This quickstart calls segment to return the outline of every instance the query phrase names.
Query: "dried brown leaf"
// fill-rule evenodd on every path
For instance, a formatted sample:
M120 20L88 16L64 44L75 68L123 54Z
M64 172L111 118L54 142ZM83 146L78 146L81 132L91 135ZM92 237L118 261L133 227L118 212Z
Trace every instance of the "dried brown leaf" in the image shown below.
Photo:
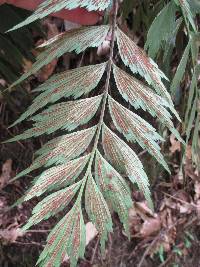
M12 176L12 159L9 159L3 164L2 169L2 173L0 177L0 189L4 188L5 187Z
M157 233L161 228L161 223L160 218L158 215L157 218L150 218L144 221L144 222L140 230L140 235L144 238L148 237Z
M53 59L50 63L46 65L41 69L37 75L37 77L40 82L44 82L45 81L51 76L55 69L57 64L58 59ZM46 21L45 19L45 24L47 27L47 40L48 40L59 34L59 32L57 26L55 24L51 23L49 19L47 19Z
M195 194L195 198L194 196L195 200L196 200L200 199L200 182L196 181L194 185Z
M170 137L170 141L171 145L169 149L172 154L174 154L176 152L180 152L181 150L181 145L180 141L177 140L173 134L171 134Z
M18 237L22 237L23 235L23 233L20 228L14 228L10 229L0 230L0 240L2 240L2 242L6 244L9 243L14 243L17 239Z

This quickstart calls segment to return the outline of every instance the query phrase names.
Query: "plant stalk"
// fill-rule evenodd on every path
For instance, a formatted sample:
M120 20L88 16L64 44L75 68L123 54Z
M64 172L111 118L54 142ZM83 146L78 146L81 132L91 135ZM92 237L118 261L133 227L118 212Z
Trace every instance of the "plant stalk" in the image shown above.
M111 44L109 57L107 69L107 75L104 92L103 96L103 100L100 118L98 125L97 131L95 139L93 148L92 150L90 159L83 183L80 191L80 196L82 195L88 176L91 172L91 169L92 165L97 149L103 124L104 122L104 118L107 101L109 89L110 80L111 76L112 66L114 52L115 36L117 34L115 34L117 23L118 4L118 0L114 0L113 3L113 15L111 29Z

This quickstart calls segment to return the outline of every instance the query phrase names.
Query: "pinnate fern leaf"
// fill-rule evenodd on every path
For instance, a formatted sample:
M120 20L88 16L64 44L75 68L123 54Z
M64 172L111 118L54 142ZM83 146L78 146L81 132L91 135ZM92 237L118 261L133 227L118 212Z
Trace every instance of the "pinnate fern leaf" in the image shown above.
M64 8L69 9L73 9L79 7L84 7L88 9L89 11L96 10L104 10L110 5L111 1L112 0L47 0L40 4L39 6L34 13L25 20L22 22L13 27L10 31L15 30L31 23L39 19L41 19L49 15L49 14L57 12Z
M64 33L62 33L51 39L42 45L41 47L45 47L44 51L40 53L35 62L30 70L22 75L17 81L13 83L10 87L11 88L15 86L27 78L31 75L36 73L40 69L44 66L50 63L54 58L58 58L67 52L71 52L75 51L76 53L80 53L84 51L89 47L96 47L100 46L105 39L108 33L109 29L109 25L104 25L100 26L83 27L76 29L74 29Z
M108 232L112 232L112 221L109 209L105 200L100 190L96 184L92 176L92 174L90 174L86 185L85 196L85 204L86 210L90 219L95 225L100 235L100 240L102 251L106 250L105 249L105 243L107 239Z
M194 21L194 17L189 3L188 0L174 0L176 4L180 6L182 10L184 17L187 23L188 20L189 22L190 23L192 27L195 32L197 31ZM191 0L190 2L192 2Z
M167 42L172 35L173 37L174 30L176 27L176 15L177 9L175 4L172 0L164 7L156 17L151 25L147 35L147 40L145 46L146 49L148 49L148 53L150 57L155 58L159 50L162 46L163 41Z
M189 59L190 50L191 46L191 42L189 41L186 47L180 62L177 68L176 72L172 81L170 89L173 96L175 96L175 94L178 88L179 87L184 75L186 69L187 63Z
M82 211L82 200L84 195L85 209L89 218L95 225L99 233L102 250L105 250L105 243L112 228L112 221L109 208L117 212L127 234L129 237L128 209L133 205L129 188L126 182L127 178L142 191L150 207L153 208L151 197L149 181L139 158L128 144L129 141L138 143L142 148L147 150L168 170L167 164L160 152L158 141L163 141L154 128L140 117L117 102L109 94L110 78L113 70L115 81L120 94L133 105L135 109L141 108L160 120L181 140L180 136L173 126L171 112L179 118L175 110L170 96L161 79L166 78L152 59L117 27L118 0L114 0L113 21L111 29L111 42L110 53L108 62L67 71L56 75L34 90L40 93L31 106L14 124L18 123L28 117L33 121L33 128L9 140L9 142L50 133L60 130L72 131L85 124L91 120L100 109L99 124L88 129L61 136L50 141L37 151L37 156L31 166L17 175L14 180L40 167L51 167L35 178L31 188L22 200L26 201L46 193L55 191L45 198L34 208L32 216L24 228L25 230L32 226L64 209L77 195L74 205L54 228L48 237L46 245L37 263L40 267L59 267L67 253L70 257L70 265L75 267L79 257L84 257L85 245L85 226ZM59 35L51 39L40 46L44 50L38 57L31 70L26 73L10 87L17 84L36 72L42 67L67 52L82 52L89 47L97 47L102 44L110 30L110 26L102 26L82 27ZM102 10L108 7L112 0L54 0L47 0L41 4L34 14L23 23L14 28L20 27L30 22L66 7L70 9L77 7L86 7L90 10ZM138 73L155 89L156 93L142 82L129 75L113 64L115 35L122 60L130 68L133 73ZM106 78L103 94L94 97L78 100L78 98L90 92L97 86L107 67ZM127 144L105 125L105 113L107 109L107 102L112 119L117 130L125 136ZM64 97L72 97L72 101L54 103ZM49 103L53 104L40 113L30 117ZM101 143L105 156L100 155L98 148Z
M113 132L106 126L104 124L103 129L103 145L104 151L107 157L112 164L119 172L123 172L124 174L128 176L132 183L137 184L139 188L144 194L145 197L148 202L149 206L152 208L153 206L151 198L151 196L149 188L149 183L148 178L143 168L143 166L141 162L138 157L132 149L122 140Z
M98 109L103 96L101 95L90 98L81 100L65 102L53 105L39 114L31 118L35 122L32 128L27 130L22 134L18 135L8 141L12 142L18 140L26 139L34 136L38 136L44 134L44 133L49 134L59 129L66 129L70 131L74 130L77 127L86 123L94 116Z
M31 165L31 166L18 174L15 178L15 180L25 175L34 170L44 166L48 167L54 164L62 164L67 162L70 160L74 159L82 154L87 149L93 138L95 134L96 130L96 125L95 127L90 128L70 134L64 135L56 138L48 142L40 149L35 153L39 155ZM66 180L72 179L75 174L73 168L71 173L70 170L68 176L66 176ZM41 184L43 180L41 177Z
M67 163L56 166L48 169L42 173L39 177L35 179L34 184L32 187L25 196L24 201L30 200L32 198L36 196L39 196L48 190L48 191L55 190L59 188L63 188L70 184L72 184L78 177L81 173L85 167L91 155L87 155L74 160L68 161Z
M55 75L46 82L37 88L35 91L39 91L42 93L34 99L33 103L24 114L23 113L20 117L11 127L15 125L33 114L41 108L45 106L50 103L54 103L63 97L72 97L76 99L83 95L87 94L97 86L104 72L106 67L106 63L101 63L103 64L92 65L71 70Z
M171 98L164 85L161 80L163 78L167 79L166 78L166 76L159 69L157 65L152 59L148 57L144 51L140 48L126 35L118 28L117 31L117 41L120 55L125 65L130 67L131 71L134 73L138 73L143 77L144 77L148 84L152 85L155 89L158 94L161 95L166 98L169 103L172 103Z
M153 92L150 88L145 85L140 81L134 78L119 68L117 66L113 65L114 76L117 87L120 93L126 101L129 101L131 105L133 105L135 109L142 108L145 112L146 110L153 116L157 116L158 119L165 124L174 135L182 142L184 142L175 128L171 119L171 115L166 108L169 108L177 117L180 120L179 116L172 105L168 103L165 99L158 95Z
M70 202L80 187L81 183L81 181L71 186L51 194L45 198L40 202L36 205L32 212L32 216L29 220L27 224L23 227L23 231L28 229L33 225L37 224L41 221L43 220L47 220L49 217L53 216L57 213L64 209Z
M67 253L70 257L70 261L71 267L75 267L77 263L79 257L84 257L86 239L85 232L85 226L82 213L80 204L76 203L72 209L68 212L54 228L49 235L47 240L47 244L41 254L39 259L37 263L40 267L59 267Z
M126 137L127 141L138 142L138 143L142 148L147 150L150 154L156 158L160 164L162 164L165 169L169 172L170 172L168 167L161 153L160 152L160 148L157 142L162 140L163 142L163 138L158 134L157 134L155 129L148 123L140 117L132 112L125 108L110 97L109 98L109 107L111 116L116 127L122 134Z
M129 188L125 181L117 171L103 158L99 151L98 150L96 154L95 171L95 176L97 183L104 195L106 200L111 206L114 211L118 213L120 219L124 226L125 231L128 237L129 235L130 237L129 226L129 210L133 205Z

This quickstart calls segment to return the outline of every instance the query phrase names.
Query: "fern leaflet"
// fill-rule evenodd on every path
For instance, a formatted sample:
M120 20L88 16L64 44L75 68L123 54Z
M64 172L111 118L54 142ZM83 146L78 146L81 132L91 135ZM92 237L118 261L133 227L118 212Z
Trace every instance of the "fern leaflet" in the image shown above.
M158 51L162 45L162 41L166 41L166 43L173 34L174 30L176 27L176 15L177 9L175 4L172 0L164 7L156 17L151 25L147 35L147 40L145 46L146 51L148 48L148 53L153 59L156 56ZM162 29L162 31L159 30Z
M65 53L75 51L76 53L80 53L89 47L96 47L100 46L105 39L109 29L109 25L104 25L100 26L96 26L84 27L78 29L74 29L69 31L65 33L62 33L53 38L49 40L40 47L44 47L46 49L40 53L35 62L30 70L22 75L17 81L12 84L9 88L11 88L17 85L30 76L35 73L44 66L50 63L53 59L61 56Z
M70 261L71 267L75 267L77 263L79 257L84 257L86 239L85 234L85 226L81 209L80 204L76 203L73 207L61 220L55 227L49 235L47 239L47 244L41 254L37 264L42 267L49 267L60 266L67 252L67 254L71 256L71 260Z
M62 164L81 155L81 154L85 152L92 140L95 134L97 127L92 127L94 128L89 128L85 130L80 131L70 134L64 135L60 137L54 139L45 144L45 145L35 153L39 155L31 165L31 166L18 174L14 179L17 179L27 174L32 171L41 167L44 166L48 167L54 164ZM69 173L69 179L71 176L70 171ZM75 169L71 170L74 171Z
M46 220L51 216L53 216L60 211L66 206L68 205L74 196L81 185L81 182L78 182L78 183L64 189L58 191L50 195L45 198L35 206L32 213L33 215L29 220L27 224L23 227L24 230L28 229L33 225L38 223L42 220Z
M75 99L87 94L95 88L98 84L104 72L106 67L106 63L94 65L87 66L64 72L60 74L55 75L46 82L34 90L42 93L34 99L33 103L24 114L22 114L18 120L12 125L9 127L12 127L23 120L30 116L40 109L47 105L47 104L57 102L61 97L66 97L66 98L71 96Z
M49 191L61 188L64 188L73 183L79 176L82 172L88 162L90 155L86 155L88 156L81 157L77 159L66 162L68 163L63 164L50 168L45 171L37 178L36 178L33 186L28 192L25 196L24 201L30 200L32 198L36 196L39 196L48 190Z
M136 109L141 108L146 111L147 110L153 116L157 116L159 120L161 120L182 143L183 141L179 134L174 127L173 123L171 120L171 116L167 109L168 107L174 113L179 120L180 120L179 116L172 105L169 104L165 99L154 93L150 88L146 86L141 82L137 80L116 66L113 66L116 85L120 93L126 101L129 101L131 105L133 105Z
M29 129L23 133L9 140L11 142L18 140L25 139L35 136L38 136L45 133L49 134L59 129L66 129L70 131L74 130L77 127L86 123L94 116L98 109L102 99L102 95L98 96L91 98L82 100L65 102L53 105L41 113L30 118L35 122L32 129Z
M170 172L168 167L161 153L160 152L160 148L156 141L161 141L159 140L164 140L157 134L155 129L145 121L137 115L125 108L110 97L109 99L109 103L110 113L114 123L117 129L125 136L128 141L133 141L133 142L137 141L142 148L147 149L148 152L157 159L159 163L163 165L166 170Z
M101 238L100 243L101 241L101 247L103 252L105 249L105 242L107 239L107 234L112 231L112 221L109 209L108 208L107 204L100 190L97 186L91 174L90 173L87 182L85 194L85 202L86 210L91 221L96 225L97 229L100 234Z
M47 0L43 2L42 2L34 13L24 21L15 26L11 29L8 31L12 31L20 28L35 21L36 20L41 19L51 14L59 11L64 8L69 9L73 9L79 7L86 7L89 11L96 10L104 10L109 7L110 3L111 5L111 0L61 0Z
M128 186L125 181L117 171L103 158L99 151L97 151L96 156L96 167L95 165L96 180L98 185L102 191L105 198L112 207L113 210L117 212L122 223L123 223L126 234L130 237L128 220L129 216L128 210L132 207L133 203L132 202L130 191Z
M158 94L164 96L171 104L171 98L164 85L161 80L161 78L163 78L167 79L165 75L159 70L157 65L152 59L148 58L144 51L142 50L127 36L118 28L117 31L117 39L120 55L125 65L130 67L131 71L134 73L138 73L143 77L144 77L148 84L152 84Z
M186 23L187 23L188 20L191 25L195 33L197 31L196 28L194 21L193 15L189 4L188 0L174 0L176 4L180 6L182 10Z
M152 208L153 206L150 194L149 185L150 187L149 182L146 174L145 173L141 162L137 156L131 148L114 133L105 125L103 127L103 147L106 155L111 162L116 168L119 172L121 172L125 173L134 184L136 183L141 191L143 192L148 202L150 207Z

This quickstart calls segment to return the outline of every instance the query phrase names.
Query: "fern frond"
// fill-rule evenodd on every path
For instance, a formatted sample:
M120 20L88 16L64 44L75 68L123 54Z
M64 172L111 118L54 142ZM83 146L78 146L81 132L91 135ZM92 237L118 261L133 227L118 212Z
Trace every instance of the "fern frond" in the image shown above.
M200 75L200 65L196 65L196 67L194 69L189 90L189 94L187 104L187 108L185 112L185 117L184 124L185 122L185 127L187 127L189 120L189 114L192 108L193 108L193 104L195 97L195 93L196 89L195 91L196 88L198 92L197 83L198 78Z
M104 10L111 4L111 0L100 0L102 1L96 0L46 0L40 4L34 13L25 20L22 22L18 24L8 31L12 31L18 29L35 21L39 19L41 19L49 15L49 14L57 12L64 8L69 9L69 10L74 9L78 7L84 7L88 9L89 11L96 10L100 10L100 11Z
M65 53L75 51L73 52L79 53L85 50L89 47L96 47L100 46L105 39L108 33L109 29L109 25L104 25L100 26L83 27L76 29L74 29L64 33L62 33L51 39L42 45L41 47L45 47L44 51L40 53L35 62L30 70L22 75L17 81L12 84L9 88L13 87L20 83L31 75L36 73L40 69L44 66L50 63L53 59L61 56Z
M83 258L85 250L86 236L85 230L85 226L81 209L81 205L77 202L72 209L61 220L54 228L49 235L47 240L47 244L41 254L39 259L37 263L40 267L59 267L66 254L71 256L70 261L71 267L75 267L77 263L79 257Z
M76 101L65 102L53 105L39 114L31 118L35 122L33 128L29 129L23 133L7 141L12 143L13 141L26 139L34 136L38 136L44 134L44 133L49 134L59 129L65 129L71 131L79 126L87 123L94 116L98 109L102 99L102 95L94 97Z
M97 127L95 126L90 128L70 134L64 135L54 139L45 144L45 145L35 153L39 155L30 166L30 167L19 173L15 178L15 180L25 175L34 170L44 166L48 167L54 164L63 164L70 160L74 159L84 153L90 144L95 134ZM69 172L69 180L72 174L73 176L73 171L71 174Z
M186 23L187 23L188 20L191 25L195 33L197 30L195 25L194 18L193 13L192 13L190 5L188 1L189 0L174 0L176 4L180 6L182 10Z
M100 240L102 251L106 250L105 249L105 243L107 240L107 236L109 232L112 232L112 221L110 213L106 202L100 190L97 186L92 176L92 174L90 174L87 181L85 193L85 207L88 215L90 219L96 227L100 235Z
M175 74L171 84L170 90L173 96L176 92L178 88L179 87L184 75L186 68L189 57L191 45L191 42L189 41L186 47L180 62L178 66Z
M71 70L55 75L46 82L38 87L35 91L39 91L42 93L34 99L33 103L24 114L22 114L18 120L14 124L9 127L12 127L22 121L33 114L37 111L45 106L50 103L53 103L61 99L59 98L72 96L74 99L78 98L83 95L87 94L95 88L98 84L105 70L107 63L101 63L103 64L92 65Z
M133 205L133 203L131 197L130 190L124 179L121 176L102 156L98 150L96 154L95 169L95 177L98 185L103 193L104 196L108 203L110 203L114 211L118 213L120 220L123 224L126 234L130 237L128 218L129 220L129 210Z
M192 159L195 164L196 162L196 165L199 171L200 171L200 142L199 138L200 128L200 117L199 113L198 113L194 127L193 137L192 144Z
M25 196L24 201L27 201L34 197L42 195L47 189L48 191L55 190L61 188L63 188L74 182L78 177L85 167L90 157L90 153L89 155L81 157L77 159L69 161L67 163L59 165L55 167L50 168L45 171L37 178L36 178L32 187Z
M148 53L151 58L155 58L159 50L162 46L163 41L167 42L172 35L173 37L174 30L176 27L176 16L177 8L174 2L172 1L171 1L164 7L156 17L151 25L147 35L147 40L145 45L145 49L148 50Z
M149 183L148 178L143 168L143 166L141 162L133 150L123 141L105 125L103 127L103 145L104 151L106 155L109 160L118 171L124 173L128 176L132 183L137 184L139 188L144 194L145 197L148 202L149 205L152 209L153 205L151 198L151 194L149 188Z
M37 224L43 220L47 220L49 217L53 216L57 213L64 209L70 202L80 187L82 183L82 181L78 181L80 182L74 184L71 186L51 194L45 198L40 202L36 205L32 212L32 216L29 220L28 222L23 228L25 231L35 224Z
M198 95L196 95L193 101L193 102L189 118L188 123L186 130L187 142L188 142L190 137L194 121L195 121L196 114L198 107ZM198 121L198 118L197 119Z
M148 57L144 51L140 48L126 35L118 28L117 31L117 41L120 55L125 65L130 67L131 71L134 73L138 73L143 77L144 77L148 84L152 85L155 89L158 94L166 98L167 100L170 104L172 103L171 98L164 85L161 80L163 78L167 79L163 72L159 70L158 66L157 65L152 59Z
M163 141L163 139L150 124L137 115L125 108L120 104L110 97L109 98L109 107L111 116L116 127L119 131L120 132L126 137L127 141L138 142L138 143L142 148L147 150L152 156L156 158L159 163L162 164L165 169L169 172L170 172L168 167L164 159L162 154L160 152L160 148L157 142L155 141Z
M175 114L180 121L180 119L178 115L173 106L168 103L165 99L156 94L148 87L138 80L134 78L113 64L113 69L115 81L118 89L123 98L136 108L136 109L141 108L145 111L147 110L153 117L157 116L158 119L162 121L177 138L182 142L184 142L175 128L171 119L171 116L167 109L168 108Z
M41 4L36 12L23 23L13 28L18 28L30 22L66 7L68 8L85 7L91 10L103 10L113 3L113 10L110 14L112 21L111 25L84 27L61 34L51 39L40 46L44 50L38 57L31 70L26 73L17 81L11 87L17 84L36 72L42 67L67 52L82 52L89 47L99 47L107 37L111 37L109 58L108 62L67 71L56 75L34 90L40 94L29 108L14 124L18 123L28 117L34 122L32 128L8 141L12 142L18 140L55 132L60 129L71 131L89 122L98 111L99 119L97 125L87 129L58 137L46 143L36 154L37 156L31 166L17 175L14 180L40 167L51 167L34 179L31 189L27 191L23 200L27 201L42 194L52 192L46 197L34 208L32 217L24 227L25 230L33 225L54 215L63 209L73 200L74 205L54 228L48 237L46 246L37 263L40 267L59 267L67 253L70 258L71 267L75 267L79 258L84 256L86 240L85 235L85 226L82 213L82 199L85 198L84 206L89 218L99 231L101 247L104 252L108 235L112 230L112 220L109 208L117 212L127 234L129 237L128 212L129 208L133 205L130 191L125 179L127 178L142 191L149 205L153 210L149 182L140 159L128 144L121 139L104 124L108 104L110 113L115 126L119 132L123 134L128 141L137 142L142 148L146 149L168 170L167 164L160 152L160 148L157 142L163 140L153 127L140 117L117 102L109 95L110 81L113 69L115 81L121 95L137 109L141 108L160 120L182 141L181 137L175 129L172 120L171 112L180 119L174 108L171 98L163 83L162 78L167 79L152 59L117 27L118 0L54 0L47 0ZM114 58L115 37L116 37L120 55L125 65L130 67L132 73L138 73L155 89L156 93L143 83L129 75L113 64ZM106 68L106 79L102 94L80 100L76 99L90 92L98 85L104 73ZM71 101L55 103L63 97L72 97ZM49 103L53 104L40 113L30 117ZM105 153L105 159L100 153L98 149L101 145ZM167 36L162 35L160 43ZM175 12L170 9L173 18Z

